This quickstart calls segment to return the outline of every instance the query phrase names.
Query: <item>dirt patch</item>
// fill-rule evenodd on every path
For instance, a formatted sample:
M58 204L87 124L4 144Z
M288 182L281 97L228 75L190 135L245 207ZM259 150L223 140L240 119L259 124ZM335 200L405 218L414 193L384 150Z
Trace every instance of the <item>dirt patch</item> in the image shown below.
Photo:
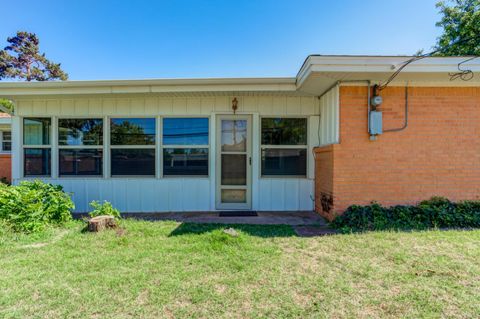
M146 304L149 298L149 291L147 290L143 290L138 296L136 299L136 301L138 305L142 305Z
M323 226L314 226L305 225L301 226L293 226L293 228L296 234L301 237L313 237L331 235L336 234L336 231L330 228Z
M61 232L54 237L48 242L44 242L31 244L19 246L22 248L32 248L36 249L37 248L41 248L59 241L60 240L69 232L65 230Z

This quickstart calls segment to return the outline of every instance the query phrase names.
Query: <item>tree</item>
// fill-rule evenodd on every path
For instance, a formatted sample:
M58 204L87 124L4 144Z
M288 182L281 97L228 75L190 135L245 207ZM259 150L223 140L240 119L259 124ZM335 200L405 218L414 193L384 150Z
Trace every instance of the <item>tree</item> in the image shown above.
M0 99L0 105L7 109L11 112L15 111L14 110L14 106L13 102L7 99L1 98Z
M48 60L44 54L39 54L39 38L33 33L20 31L13 37L9 37L6 41L10 44L0 51L0 79L21 79L29 81L68 80L68 75L61 68L60 63L55 63Z
M463 56L467 55L480 56L480 0L448 0L446 1L439 1L436 5L443 17L435 26L443 28L443 34L437 39L437 43L434 49L438 51L437 55L448 56Z

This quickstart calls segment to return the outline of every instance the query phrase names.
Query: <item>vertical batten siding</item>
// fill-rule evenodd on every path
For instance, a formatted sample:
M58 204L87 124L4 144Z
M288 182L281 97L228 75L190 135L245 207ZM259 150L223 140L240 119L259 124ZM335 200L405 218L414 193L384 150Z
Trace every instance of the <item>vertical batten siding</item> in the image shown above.
M234 96L174 97L129 95L125 96L98 97L98 96L22 99L17 101L17 116L13 118L12 128L17 134L13 133L13 174L14 184L24 180L21 165L21 129L20 117L37 116L62 117L79 116L83 117L92 116L105 118L115 116L208 116L210 120L210 177L188 178L178 177L164 178L44 178L45 181L62 185L66 191L71 193L76 205L76 212L84 212L89 210L89 203L93 200L109 200L122 211L127 212L211 211L215 209L215 127L216 114L231 114L231 101ZM312 198L313 194L314 162L312 148L319 145L318 124L319 100L314 97L284 96L236 96L239 101L238 113L252 114L253 149L252 168L252 210L313 210ZM309 122L307 178L260 178L260 120L262 116L307 116ZM339 111L330 106L333 115ZM104 158L108 161L108 151ZM336 97L330 93L334 102ZM162 156L159 150L156 156Z
M320 98L319 104L320 122L320 134L318 134L320 139L320 145L324 145L333 144L339 143L339 86L337 85Z

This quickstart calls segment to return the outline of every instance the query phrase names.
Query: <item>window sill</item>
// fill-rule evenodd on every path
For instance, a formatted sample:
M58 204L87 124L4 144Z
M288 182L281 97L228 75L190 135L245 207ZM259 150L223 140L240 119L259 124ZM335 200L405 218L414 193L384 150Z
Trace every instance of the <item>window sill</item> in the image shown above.
M262 175L261 174L260 179L311 179L304 175Z

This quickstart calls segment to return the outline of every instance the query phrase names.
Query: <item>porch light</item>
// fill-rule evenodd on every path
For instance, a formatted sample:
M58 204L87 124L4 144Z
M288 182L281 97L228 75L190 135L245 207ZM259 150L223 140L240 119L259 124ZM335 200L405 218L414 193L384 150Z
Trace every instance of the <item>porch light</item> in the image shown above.
M234 113L235 114L238 107L238 101L236 97L232 100L232 109Z

